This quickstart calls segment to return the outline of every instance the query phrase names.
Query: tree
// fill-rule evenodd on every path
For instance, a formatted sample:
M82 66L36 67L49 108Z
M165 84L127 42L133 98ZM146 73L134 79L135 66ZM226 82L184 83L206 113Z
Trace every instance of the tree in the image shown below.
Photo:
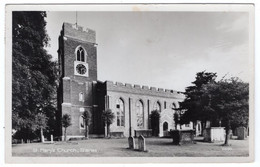
M184 113L181 117L180 124L190 123L188 122L192 121L195 126L197 122L197 120L201 120L203 124L204 125L205 125L207 120L212 121L216 120L216 115L209 107L209 101L208 97L204 95L203 85L206 85L210 83L215 83L216 81L215 80L217 76L216 73L202 71L202 72L197 72L195 81L192 82L193 86L191 86L187 87L184 93L185 94L185 98L183 102L180 102L180 107L176 110L180 111L184 111Z
M84 111L83 115L85 123L85 129L86 127L85 132L85 136L88 140L89 136L89 126L91 118L91 115L89 111L87 110L85 111Z
M157 110L153 110L155 111L152 111L150 115L151 121L152 132L154 136L158 136L159 130L160 115L160 112Z
M115 114L113 113L111 109L106 109L108 110L104 110L102 113L102 119L104 123L107 130L106 134L108 135L106 136L104 137L108 137L108 136L110 132L110 126L113 122L115 118Z
M64 114L62 117L62 125L64 128L64 141L66 141L67 137L67 129L70 125L71 127L71 116L68 114Z
M175 129L177 129L178 123L180 125L180 129L182 129L182 125L187 122L185 120L184 122L183 115L185 111L184 110L176 109L175 113L173 115L173 120L175 124Z
M178 123L179 125L180 123L180 118L178 113L176 111L173 116L173 118L175 125L175 130L177 130Z
M41 133L40 134L41 142L45 142L44 141L43 137L44 138L43 130L47 127L47 123L48 119L45 114L41 113L38 113L36 116L35 122L36 120L37 124L35 124L35 129L39 129Z
M47 126L51 125L49 123L56 117L49 117L54 113L56 109L53 107L50 111L50 106L55 106L55 96L54 98L56 87L56 62L51 61L52 56L48 54L44 47L48 45L49 38L46 32L46 23L44 19L47 13L39 11L40 12L13 12L12 33L12 106L12 128L16 130L19 138L23 138L25 140L34 138L37 130L32 128L40 123L36 121L37 115L38 113L42 113L48 117L48 121Z
M231 128L232 124L234 126L243 126L247 127L248 125L249 109L249 84L244 82L237 78L233 78L229 79L223 79L216 83L212 83L207 85L204 85L205 94L209 97L210 101L210 109L217 113L218 116L222 123L225 127L226 132L226 136L224 145L229 145L229 132Z

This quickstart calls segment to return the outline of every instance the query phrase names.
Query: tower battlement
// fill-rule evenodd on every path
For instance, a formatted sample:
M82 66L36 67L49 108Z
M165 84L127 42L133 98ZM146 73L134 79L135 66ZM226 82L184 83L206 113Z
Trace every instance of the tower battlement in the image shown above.
M92 43L94 43L95 45L96 41L96 32L94 30L87 28L84 29L83 27L75 24L67 23L63 23L63 27L62 32L65 34L63 35L71 38L74 38L80 40Z

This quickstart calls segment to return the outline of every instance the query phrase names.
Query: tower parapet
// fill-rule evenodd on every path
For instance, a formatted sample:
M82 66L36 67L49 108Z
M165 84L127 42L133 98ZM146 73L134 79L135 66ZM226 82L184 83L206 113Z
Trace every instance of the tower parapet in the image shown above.
M95 44L96 42L96 32L93 30L88 28L84 29L82 28L84 27L75 24L65 23L63 25L63 30L64 36L80 40Z

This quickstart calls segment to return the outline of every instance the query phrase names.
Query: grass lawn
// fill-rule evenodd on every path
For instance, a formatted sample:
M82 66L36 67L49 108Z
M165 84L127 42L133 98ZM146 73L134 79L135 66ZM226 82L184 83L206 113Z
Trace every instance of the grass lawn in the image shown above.
M225 157L234 156L249 156L249 144L248 140L230 140L231 146L221 146L222 143L208 143L199 141L195 144L193 144L178 146L172 144L172 139L166 138L146 138L146 147L149 152L143 152L135 151L127 149L128 145L127 137L122 139L93 139L77 141L67 142L69 143L61 142L56 142L53 144L33 143L27 144L16 144L12 145L12 156L37 157L47 157L51 156L64 157L208 157L221 156ZM136 146L137 148L137 139L135 139Z

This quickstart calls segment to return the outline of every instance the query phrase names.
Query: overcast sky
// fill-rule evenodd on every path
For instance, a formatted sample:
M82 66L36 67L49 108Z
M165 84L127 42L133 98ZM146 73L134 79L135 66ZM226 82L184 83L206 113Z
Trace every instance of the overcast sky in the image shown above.
M98 64L98 80L104 81L108 80L126 83L145 85L182 91L194 81L196 73L205 70L209 72L217 72L219 78L223 77L226 73L229 76L236 76L247 82L249 81L249 46L248 42L249 34L248 13L236 12L78 12L78 25L95 30L97 36L96 40L98 44L97 50ZM51 39L50 45L47 49L50 54L57 60L58 38L63 22L76 23L76 12L47 12L47 32Z

